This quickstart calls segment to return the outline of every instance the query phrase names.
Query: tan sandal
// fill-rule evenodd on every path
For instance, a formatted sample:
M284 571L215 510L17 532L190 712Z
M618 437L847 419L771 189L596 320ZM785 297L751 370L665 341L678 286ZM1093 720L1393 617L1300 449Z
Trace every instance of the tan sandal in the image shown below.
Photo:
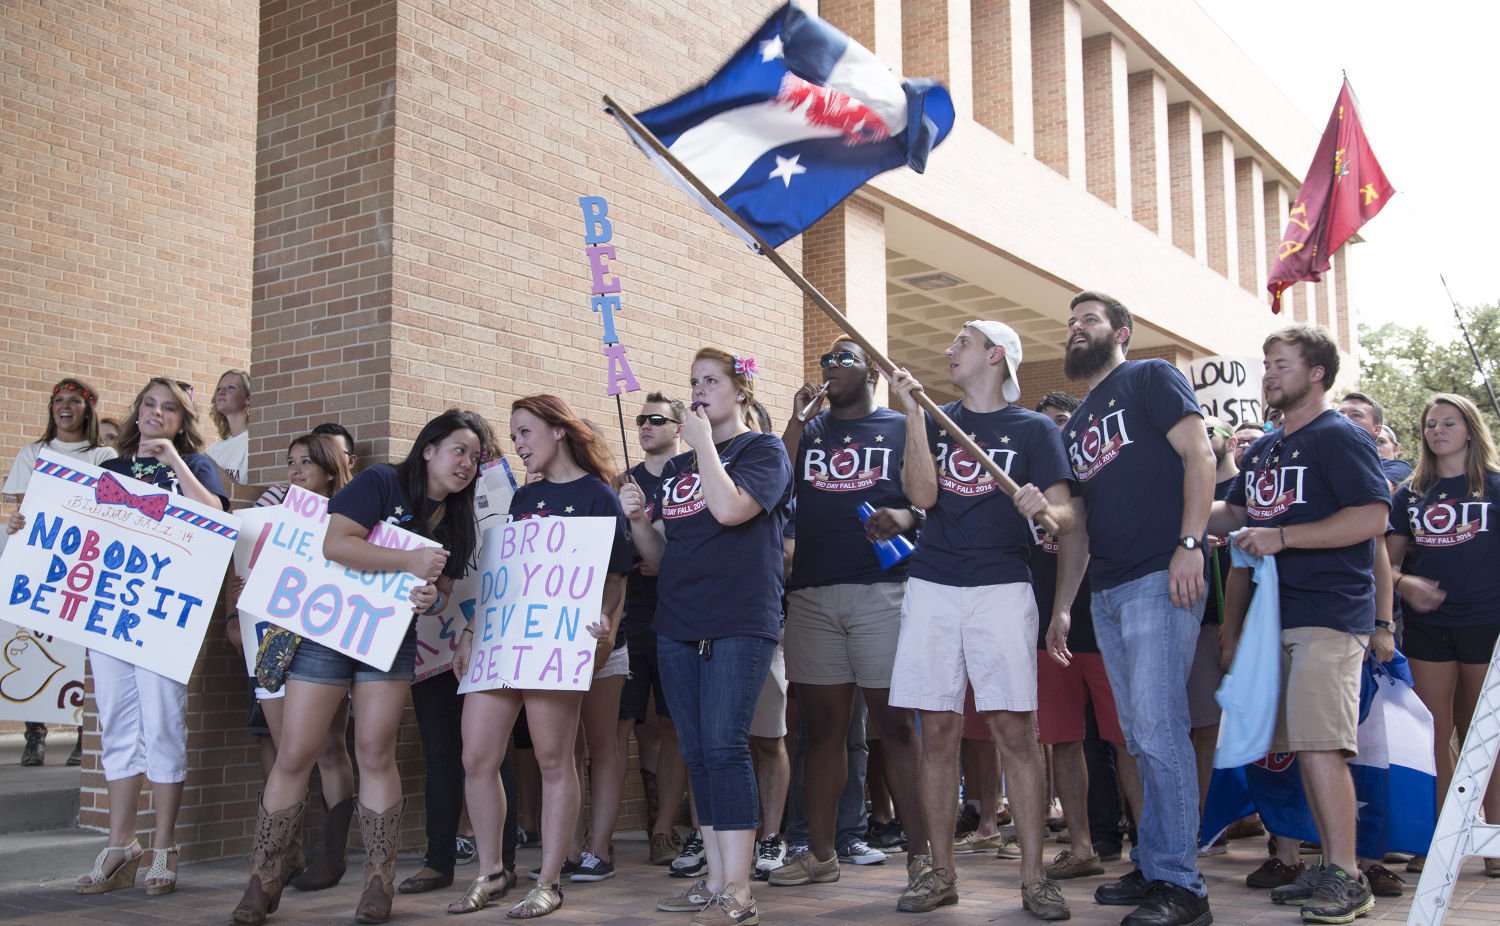
M517 878L514 872L503 869L493 874L477 877L459 901L449 904L446 911L450 914L464 914L479 911L494 901L504 897L516 883ZM501 883L498 891L490 892L486 886L497 882Z
M174 846L167 849L153 849L154 856L146 877L146 894L153 896L165 895L175 892L177 877L177 872L168 867L168 862L178 856L181 846Z
M551 885L539 885L531 890L522 901L511 908L506 915L511 918L528 919L547 915L560 908L563 902L563 896L559 882Z
M144 853L138 840L133 840L130 845L121 847L107 847L99 853L89 874L82 877L75 884L75 892L81 894L100 894L134 886L139 866ZM103 870L104 864L111 852L122 852L126 857L106 876Z

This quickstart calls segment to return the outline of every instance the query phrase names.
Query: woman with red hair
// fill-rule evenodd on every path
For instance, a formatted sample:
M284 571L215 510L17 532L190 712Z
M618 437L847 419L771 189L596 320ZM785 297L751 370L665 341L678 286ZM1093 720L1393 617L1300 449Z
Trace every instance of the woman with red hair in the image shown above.
M506 688L465 694L462 724L466 797L482 873L459 901L449 905L449 913L474 913L509 891L516 881L515 873L500 867L501 836L506 807L498 776L506 745L520 710L524 705L543 781L542 818L543 856L536 887L507 913L514 918L530 918L551 913L563 904L560 879L580 810L580 788L574 761L574 746L585 692ZM510 510L513 517L611 517L617 521L599 619L587 628L597 642L593 661L595 684L622 661L612 657L614 639L623 605L626 575L633 565L625 535L625 520L610 481L616 472L603 442L563 399L548 394L519 398L512 406L510 437L529 474L541 476L516 490ZM472 624L460 631L453 669L461 679L468 667L475 632ZM612 745L594 752L596 771L615 755ZM610 680L618 702L619 680Z

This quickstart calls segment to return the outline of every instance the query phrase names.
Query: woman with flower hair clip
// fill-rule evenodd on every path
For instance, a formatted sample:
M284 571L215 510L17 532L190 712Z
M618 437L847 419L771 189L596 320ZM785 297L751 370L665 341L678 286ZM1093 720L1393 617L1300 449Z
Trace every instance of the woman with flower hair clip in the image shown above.
M658 496L648 500L632 482L620 487L621 502L642 560L659 568L659 603L654 622L662 679L691 779L708 867L706 876L683 891L657 901L659 911L697 912L693 924L759 922L749 883L759 819L756 782L750 754L749 728L780 635L782 584L782 536L792 484L790 463L778 437L757 431L754 418L756 362L752 359L715 348L703 348L696 353L691 370L692 405L682 435L692 449L666 463Z

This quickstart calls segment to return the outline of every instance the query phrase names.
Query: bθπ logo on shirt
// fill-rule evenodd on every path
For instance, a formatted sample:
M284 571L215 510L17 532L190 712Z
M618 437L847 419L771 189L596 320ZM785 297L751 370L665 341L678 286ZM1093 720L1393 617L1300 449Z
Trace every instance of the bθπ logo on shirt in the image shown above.
M1489 501L1470 501L1458 502L1446 500L1438 500L1422 505L1407 507L1407 512L1415 543L1425 547L1445 547L1463 543L1488 530L1488 515Z
M663 484L664 502L662 506L662 517L667 519L686 517L696 514L706 508L706 500L701 489L699 475L695 470L668 477Z
M1284 513L1294 505L1304 503L1303 489L1306 467L1269 467L1244 474L1248 516L1257 520L1266 520Z
M939 486L941 490L968 497L974 497L988 494L998 487L993 476L962 447L951 447L947 442L941 442L936 462L939 474ZM1017 451L1002 449L988 449L981 445L980 449L1004 472L1009 475Z
M828 452L820 448L808 448L804 458L803 481L812 488L824 491L844 492L868 489L878 482L889 480L889 460L893 448L850 443Z
M1091 414L1083 428L1070 431L1069 456L1075 475L1082 481L1088 481L1118 456L1122 448L1132 442L1128 435L1125 418L1125 409L1097 418Z

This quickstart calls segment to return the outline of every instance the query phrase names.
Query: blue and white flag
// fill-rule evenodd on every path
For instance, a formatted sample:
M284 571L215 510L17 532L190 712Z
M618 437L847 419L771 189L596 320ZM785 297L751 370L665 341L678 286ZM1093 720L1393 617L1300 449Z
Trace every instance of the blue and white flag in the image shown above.
M1369 659L1363 669L1357 756L1349 761L1358 803L1357 850L1359 857L1381 859L1389 851L1427 854L1436 823L1434 736L1431 716L1414 691L1406 658L1398 653L1392 661L1377 666ZM1230 823L1258 810L1265 827L1275 834L1316 842L1321 840L1305 798L1295 753L1272 753L1260 761L1234 769L1215 769L1202 820L1203 846L1209 845Z
M949 92L934 80L901 80L870 52L822 20L789 2L774 13L708 83L678 98L637 115L637 119L689 170L774 248L803 231L876 174L905 165L922 173L929 153L952 129L955 116ZM734 233L755 248L754 238L714 207L622 120L633 141L669 176Z

